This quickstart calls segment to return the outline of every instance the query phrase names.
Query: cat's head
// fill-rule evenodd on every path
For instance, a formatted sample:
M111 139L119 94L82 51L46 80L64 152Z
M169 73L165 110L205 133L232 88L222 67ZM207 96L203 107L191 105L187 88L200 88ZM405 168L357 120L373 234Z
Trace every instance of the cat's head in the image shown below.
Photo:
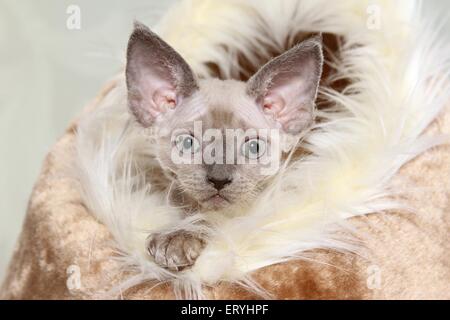
M137 23L128 43L126 75L129 109L143 127L151 127L153 132L158 132L156 143L156 156L166 175L172 179L175 188L185 200L207 210L219 210L234 204L243 204L251 202L263 188L270 177L276 174L283 154L292 149L292 142L311 126L314 118L314 104L322 71L323 57L320 36L308 39L267 63L246 82L232 80L198 79L184 59L172 48L144 25Z

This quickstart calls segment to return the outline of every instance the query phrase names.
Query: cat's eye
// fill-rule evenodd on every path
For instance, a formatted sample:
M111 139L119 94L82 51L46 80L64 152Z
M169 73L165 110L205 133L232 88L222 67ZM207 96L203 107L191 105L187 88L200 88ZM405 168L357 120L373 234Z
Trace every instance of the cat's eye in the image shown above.
M179 151L183 153L195 153L199 151L200 147L200 143L196 138L189 134L181 134L177 136L175 140L175 144Z
M249 159L257 159L264 155L266 151L266 142L261 139L256 138L246 141L242 146L241 151L242 155Z

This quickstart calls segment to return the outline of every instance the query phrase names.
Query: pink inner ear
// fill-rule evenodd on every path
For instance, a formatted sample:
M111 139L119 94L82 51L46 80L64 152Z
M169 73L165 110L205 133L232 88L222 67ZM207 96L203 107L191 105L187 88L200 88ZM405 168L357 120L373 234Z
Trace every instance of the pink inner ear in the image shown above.
M146 127L150 126L157 120L163 120L171 110L181 104L181 98L190 96L194 91L198 89L196 78L186 61L172 48L154 33L142 24L136 23L135 29L130 37L127 50L126 81L128 92L128 101L129 107L133 114L140 123Z
M292 74L289 74L291 77L277 79L268 90L268 92L263 100L263 109L265 114L269 115L282 126L285 130L290 131L298 130L309 121L312 116L311 111L308 107L311 102L311 88L301 76L292 77Z
M162 112L168 111L166 110L168 109L174 109L177 104L177 97L175 91L176 90L165 88L161 88L157 90L156 90L153 95L153 102L155 106L156 109Z
M170 109L174 109L179 101L174 87L165 79L156 75L145 68L141 68L138 84L138 89L145 101L143 106L152 117L155 118L165 113Z
M278 95L274 94L269 94L264 97L263 104L263 109L266 114L270 114L274 116L275 117L280 113L285 106L285 102L283 98Z
M288 108L292 108L297 111L307 96L307 88L305 88L305 83L301 76L294 77L285 79L277 79L269 89L263 100L263 107L265 112L278 118L277 120L281 122L280 116L281 117L286 114Z
M278 57L270 61L259 70L249 81L249 93L256 98L258 104L262 109L267 117L272 117L287 133L297 134L310 125L314 115L314 105L321 76L323 60L320 36L305 41L300 44L295 46Z

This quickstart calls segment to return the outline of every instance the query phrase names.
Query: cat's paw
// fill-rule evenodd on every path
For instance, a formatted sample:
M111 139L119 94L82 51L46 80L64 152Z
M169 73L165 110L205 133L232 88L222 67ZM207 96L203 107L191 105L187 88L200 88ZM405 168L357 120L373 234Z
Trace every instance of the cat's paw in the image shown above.
M149 236L147 240L147 251L157 264L172 271L180 271L193 265L203 249L205 245L204 240L196 234L181 230L168 234L162 234L156 233Z

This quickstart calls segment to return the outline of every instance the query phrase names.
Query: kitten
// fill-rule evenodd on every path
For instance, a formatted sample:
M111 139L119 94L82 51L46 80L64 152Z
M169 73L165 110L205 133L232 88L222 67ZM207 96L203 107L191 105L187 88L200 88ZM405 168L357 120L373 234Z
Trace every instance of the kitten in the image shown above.
M175 190L172 201L187 208L186 212L198 210L211 213L249 204L263 189L269 178L275 174L280 159L294 146L288 142L296 140L313 122L314 106L323 65L321 37L308 39L267 63L246 82L232 80L198 79L184 59L172 48L144 25L137 23L128 43L126 73L129 109L141 125L162 132L158 137L156 158L160 168L167 178L167 187ZM147 250L157 264L174 271L193 265L205 244L204 235L186 231L178 231L170 234L156 233L149 236Z

